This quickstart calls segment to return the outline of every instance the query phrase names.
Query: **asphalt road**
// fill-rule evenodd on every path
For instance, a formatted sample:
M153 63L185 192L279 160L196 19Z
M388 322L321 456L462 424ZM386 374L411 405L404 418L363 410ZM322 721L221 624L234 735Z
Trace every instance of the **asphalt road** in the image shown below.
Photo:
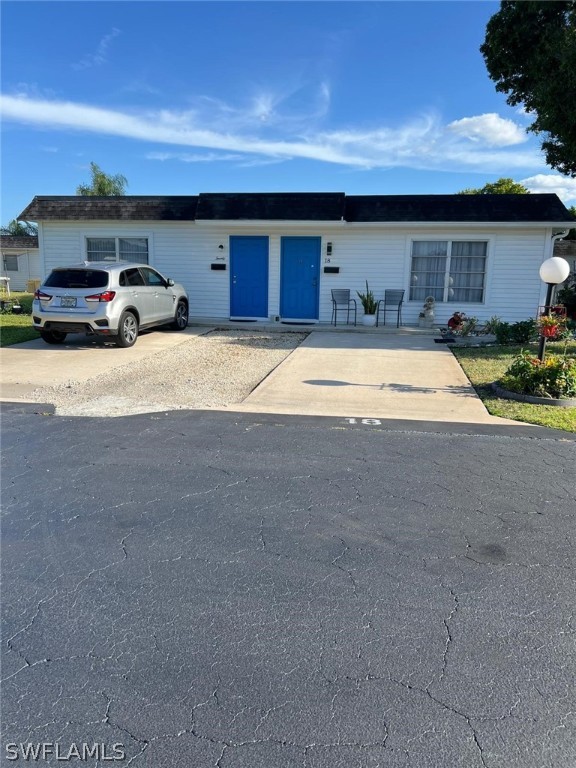
M572 768L576 765L575 590L576 445L573 440L533 429L368 421L227 413L181 412L113 419L60 418L35 407L3 410L2 608L3 612L2 765L24 764L23 749L38 749L36 765L134 766L138 768L457 768Z

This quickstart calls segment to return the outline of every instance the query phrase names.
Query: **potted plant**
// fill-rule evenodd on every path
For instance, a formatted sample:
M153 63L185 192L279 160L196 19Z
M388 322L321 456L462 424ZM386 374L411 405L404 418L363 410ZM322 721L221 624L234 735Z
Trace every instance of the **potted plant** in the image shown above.
M369 288L367 280L366 283L366 293L357 292L364 310L364 316L362 321L363 325L372 326L376 324L376 315L378 304L373 293Z
M563 330L565 323L564 317L557 314L550 314L546 315L541 315L538 320L539 335L547 338L554 338Z

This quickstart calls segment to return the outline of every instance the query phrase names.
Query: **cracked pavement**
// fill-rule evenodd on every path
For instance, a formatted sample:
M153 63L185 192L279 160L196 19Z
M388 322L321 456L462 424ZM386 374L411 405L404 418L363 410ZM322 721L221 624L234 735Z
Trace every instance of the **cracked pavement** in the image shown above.
M113 419L56 418L36 407L3 409L2 538L2 765L8 765L5 743L122 743L126 753L119 766L187 768L572 768L576 765L575 590L576 444L572 438L525 429L453 431L450 426L351 426L342 419L180 411ZM94 758L81 764L99 768L109 763ZM54 757L38 764L61 765Z

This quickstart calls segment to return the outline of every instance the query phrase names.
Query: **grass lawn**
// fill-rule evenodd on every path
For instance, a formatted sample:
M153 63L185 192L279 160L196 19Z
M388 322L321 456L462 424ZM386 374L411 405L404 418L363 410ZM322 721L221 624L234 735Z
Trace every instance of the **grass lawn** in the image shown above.
M496 397L490 388L490 384L502 376L514 358L525 346L499 346L479 348L450 348L481 398L490 414L496 416L572 432L576 432L576 408L566 408L517 402ZM562 354L564 347L564 343L547 343L547 353ZM571 357L576 356L576 341L568 343L568 353ZM537 345L530 345L535 354L537 354Z
M29 293L19 292L11 292L10 300L15 301L17 298L23 309L23 313L19 315L8 313L0 313L0 346L7 346L39 338L39 333L32 328L31 309L33 296ZM2 299L8 299L3 294Z

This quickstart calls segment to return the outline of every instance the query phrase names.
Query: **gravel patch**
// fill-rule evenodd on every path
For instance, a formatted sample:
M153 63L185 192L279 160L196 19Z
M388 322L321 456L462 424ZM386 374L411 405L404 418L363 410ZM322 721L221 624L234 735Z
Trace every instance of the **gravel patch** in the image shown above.
M307 337L306 333L283 333L234 330L236 331L215 331L192 338L175 347L135 363L122 366L84 382L71 380L62 385L37 389L32 394L33 400L55 404L58 415L118 416L134 413L193 408L220 408L239 403Z

